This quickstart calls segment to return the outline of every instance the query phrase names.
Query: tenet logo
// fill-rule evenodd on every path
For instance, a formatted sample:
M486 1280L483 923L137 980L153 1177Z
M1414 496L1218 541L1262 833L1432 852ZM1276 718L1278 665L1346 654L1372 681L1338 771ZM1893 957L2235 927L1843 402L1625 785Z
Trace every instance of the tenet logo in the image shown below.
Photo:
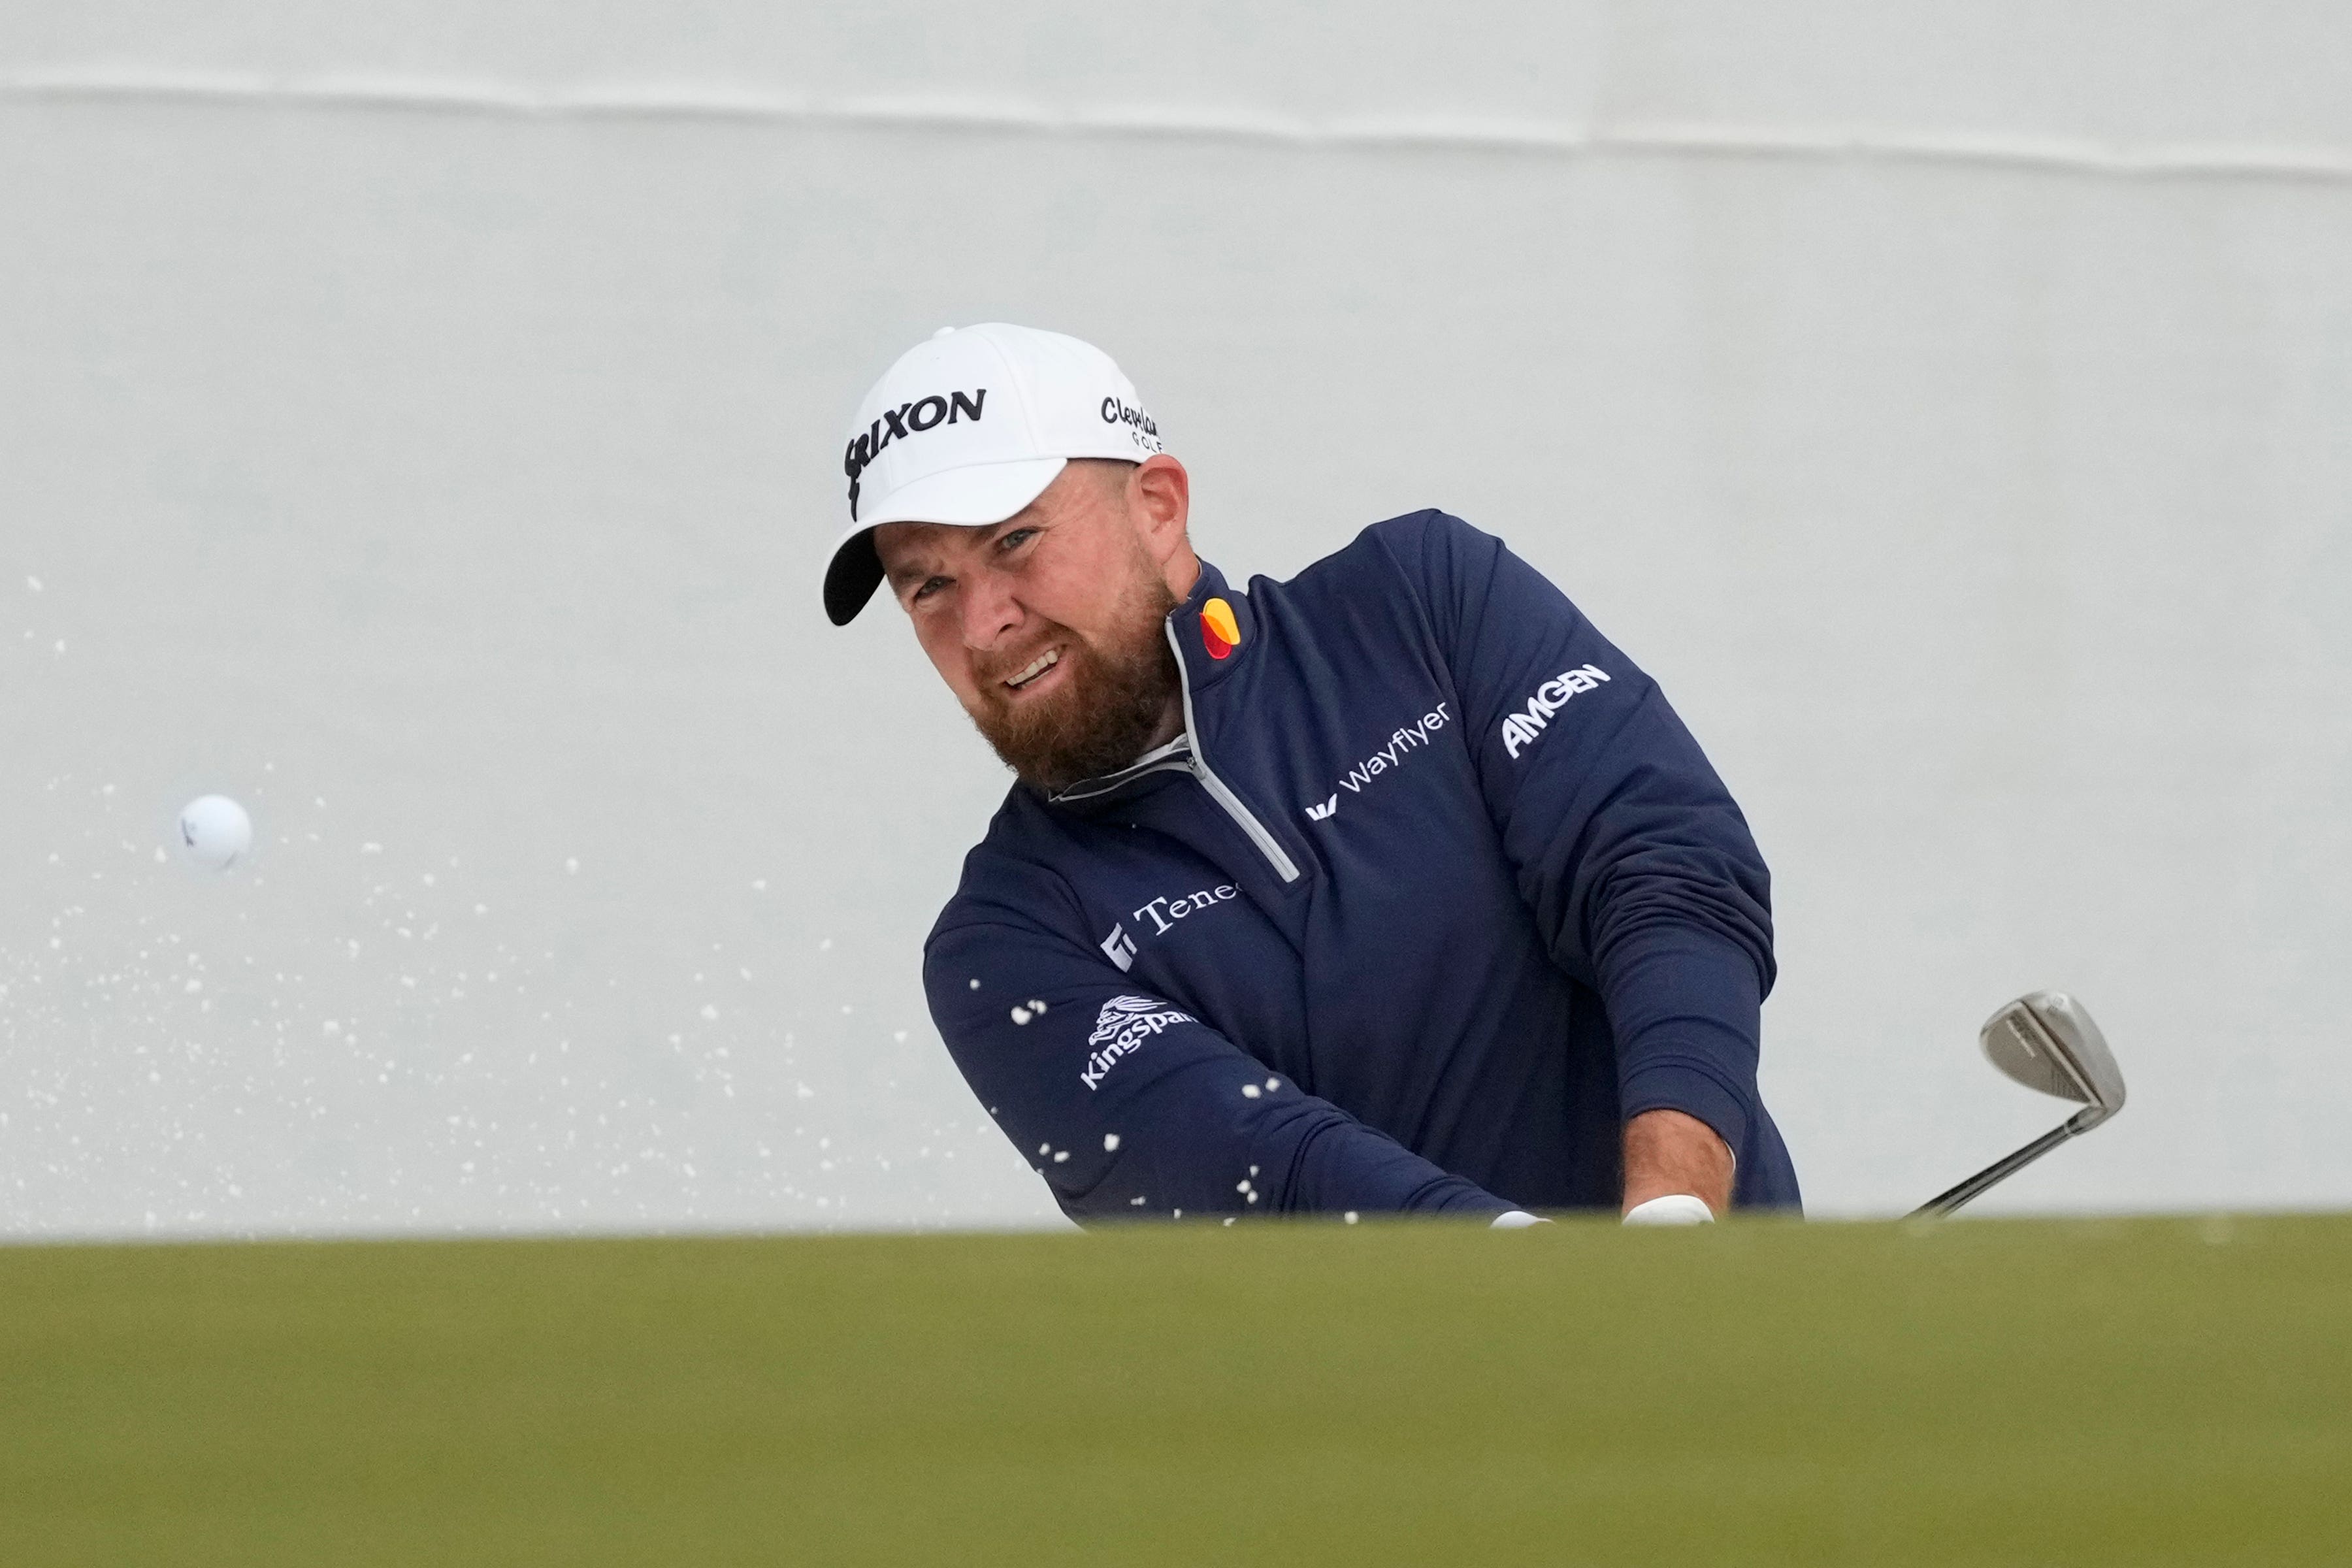
M1148 934L1163 935L1175 929L1179 921L1239 898L1239 889L1236 884L1221 884L1181 896L1165 895L1154 898L1130 914L1140 922L1148 919L1153 927ZM1097 946L1123 973L1130 971L1138 954L1137 942L1124 930L1124 922L1116 922L1110 932Z
M1132 913L1139 920L1148 917L1153 921L1158 935L1174 929L1174 921L1239 898L1239 889L1235 884L1222 884L1185 896L1155 898Z
M1522 749L1540 738L1551 717L1577 695L1612 679L1608 674L1591 663L1563 672L1540 685L1525 710L1506 715L1499 729L1508 758L1516 759Z

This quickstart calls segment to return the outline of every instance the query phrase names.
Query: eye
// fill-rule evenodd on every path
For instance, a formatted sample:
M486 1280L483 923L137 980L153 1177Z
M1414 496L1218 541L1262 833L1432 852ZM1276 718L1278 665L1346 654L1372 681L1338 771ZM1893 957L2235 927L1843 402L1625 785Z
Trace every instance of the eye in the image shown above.
M949 585L950 580L942 576L933 575L918 585L909 595L910 602L919 603L937 591Z
M1008 531L996 542L1001 552L1008 552L1034 538L1039 531L1033 527L1024 527Z

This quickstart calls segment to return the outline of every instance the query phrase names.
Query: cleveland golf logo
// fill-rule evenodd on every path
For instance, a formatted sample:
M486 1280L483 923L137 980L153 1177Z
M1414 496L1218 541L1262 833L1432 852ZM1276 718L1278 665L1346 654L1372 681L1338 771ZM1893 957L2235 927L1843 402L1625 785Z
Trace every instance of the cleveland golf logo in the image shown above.
M1124 425L1138 447L1154 453L1165 450L1155 422L1143 409L1125 405L1121 398L1113 395L1103 398L1098 411L1105 424Z
M1213 660L1222 660L1229 657L1238 646L1241 638L1236 618L1230 605L1221 597L1211 597L1202 606L1201 623L1203 646Z
M930 395L901 405L894 411L886 409L866 431L851 439L845 453L845 470L849 480L848 496L852 522L856 521L861 474L893 440L930 430L943 423L952 425L966 417L977 423L982 417L988 389L983 387L968 394L961 392Z
M1088 1042L1090 1054L1079 1076L1089 1090L1096 1089L1109 1068L1165 1028L1197 1020L1159 999L1131 995L1113 996L1103 1004Z
M1538 741L1552 716L1576 695L1610 680L1612 677L1590 663L1566 671L1540 685L1525 710L1506 715L1500 731L1508 758L1516 759L1522 748Z

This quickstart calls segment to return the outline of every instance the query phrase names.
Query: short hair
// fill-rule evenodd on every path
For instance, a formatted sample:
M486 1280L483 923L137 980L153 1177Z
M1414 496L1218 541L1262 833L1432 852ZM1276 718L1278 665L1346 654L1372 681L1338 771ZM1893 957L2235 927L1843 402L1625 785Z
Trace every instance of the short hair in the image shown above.
M1139 466L1139 461L1118 458L1074 458L1066 459L1067 466L1080 468L1097 475L1098 481L1108 487L1123 488L1129 476Z

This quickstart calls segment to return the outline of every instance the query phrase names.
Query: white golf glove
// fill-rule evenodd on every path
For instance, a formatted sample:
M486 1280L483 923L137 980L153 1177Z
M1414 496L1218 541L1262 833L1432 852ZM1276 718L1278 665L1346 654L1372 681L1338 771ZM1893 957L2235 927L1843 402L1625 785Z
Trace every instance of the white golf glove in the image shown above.
M1675 1194L1651 1199L1636 1205L1623 1215L1622 1224L1626 1226L1678 1226L1713 1223L1715 1216L1706 1203L1694 1194Z
M1514 1229L1551 1223L1542 1217L1524 1211L1511 1210L1496 1216L1489 1227L1496 1229Z

